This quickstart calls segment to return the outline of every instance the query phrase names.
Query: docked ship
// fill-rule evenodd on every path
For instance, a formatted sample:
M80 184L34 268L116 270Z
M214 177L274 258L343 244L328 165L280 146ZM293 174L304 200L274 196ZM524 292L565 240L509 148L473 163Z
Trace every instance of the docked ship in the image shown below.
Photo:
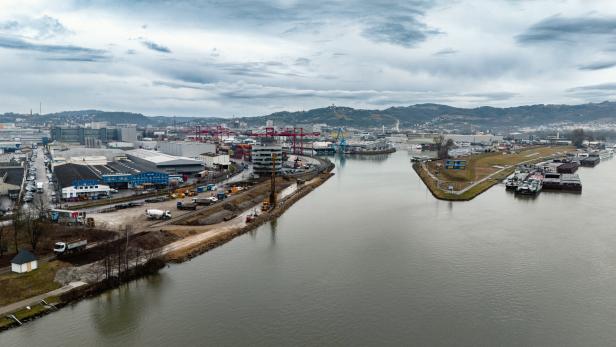
M316 156L317 155L331 155L335 154L336 150L334 144L330 142L315 142L313 145L313 150Z
M517 172L508 177L505 183L506 190L509 190L513 191L517 190L518 186L525 181L529 174L525 172Z
M516 193L524 195L536 195L540 193L543 187L543 182L544 178L543 174L539 172L536 172L532 174L517 187Z
M611 158L614 154L613 150L609 149L603 149L605 150L600 150L598 154L600 159L602 160Z
M348 142L344 148L344 154L360 154L364 155L381 154L385 154L392 153L396 151L395 147L390 143L382 139L372 141Z

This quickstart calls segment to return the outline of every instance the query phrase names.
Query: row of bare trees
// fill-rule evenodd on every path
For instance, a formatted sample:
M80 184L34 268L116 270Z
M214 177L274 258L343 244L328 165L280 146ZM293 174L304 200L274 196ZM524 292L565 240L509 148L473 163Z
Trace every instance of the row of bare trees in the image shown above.
M19 249L20 245L24 240L28 243L32 250L36 250L42 237L49 229L49 223L46 217L46 212L42 196L37 196L27 210L21 207L14 210L11 218L12 226L4 225L0 225L0 257L4 255L8 250L10 245L16 251Z
M97 280L111 280L124 281L131 268L146 264L152 260L160 258L161 254L161 250L157 248L150 250L140 248L130 243L130 237L132 230L132 226L128 225L123 228L123 233L117 235L113 239L109 240L102 245L103 249L103 257L98 268L97 275Z

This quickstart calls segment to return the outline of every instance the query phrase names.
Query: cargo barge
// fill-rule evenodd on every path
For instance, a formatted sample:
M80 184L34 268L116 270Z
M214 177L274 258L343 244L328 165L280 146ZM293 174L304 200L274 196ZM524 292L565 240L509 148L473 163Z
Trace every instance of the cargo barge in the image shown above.
M558 190L563 191L582 192L582 184L578 174L546 173L543 183L543 188L547 190Z
M599 164L601 160L599 156L597 155L589 155L589 156L580 160L580 165L584 167L594 167Z

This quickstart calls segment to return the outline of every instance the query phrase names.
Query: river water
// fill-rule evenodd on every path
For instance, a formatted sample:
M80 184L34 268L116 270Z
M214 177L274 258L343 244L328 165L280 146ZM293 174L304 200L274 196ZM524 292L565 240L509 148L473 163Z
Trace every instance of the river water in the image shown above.
M451 203L435 200L412 171L407 152L399 152L392 155L374 158L336 159L336 176L290 208L281 218L185 264L173 265L156 275L78 303L16 329L0 334L0 346L144 346L247 345L262 346L285 345L474 345L599 346L616 345L616 234L613 198L616 192L616 159L590 169L579 169L585 190L581 195L544 192L534 200L517 198L498 185L470 202Z

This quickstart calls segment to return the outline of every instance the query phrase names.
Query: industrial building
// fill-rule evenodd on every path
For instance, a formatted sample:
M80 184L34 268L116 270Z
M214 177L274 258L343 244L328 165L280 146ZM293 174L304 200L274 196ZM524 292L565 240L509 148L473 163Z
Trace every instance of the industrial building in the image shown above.
M94 166L93 170L101 177L103 182L113 188L120 189L132 189L149 185L156 187L166 187L169 183L169 174L163 171L155 169L149 166L144 166L133 161L125 160L120 161L111 162L103 166Z
M105 127L101 128L71 127L63 127L57 126L51 129L51 137L52 141L55 141L69 143L77 143L83 145L88 145L93 148L98 143L106 143L120 140L120 132L118 128L109 128Z
M96 179L88 180L84 179L73 181L73 185L67 187L61 188L61 193L62 199L69 201L76 200L82 200L97 199L109 196L111 188L108 185L102 184Z
M15 167L16 166L0 166L0 196L7 196L12 199L16 200L19 196L22 185L23 187L24 175L25 172L23 167L19 166Z
M503 141L503 136L500 135L486 134L468 135L454 134L445 134L444 136L445 140L451 140L455 142L462 143L480 144L485 145L490 145L495 143L499 143Z
M158 150L163 153L168 155L184 157L191 158L198 158L201 154L206 153L216 153L216 144L212 143L191 142L177 141L165 142L167 141L162 141L158 143Z
M126 151L127 157L134 162L156 170L172 174L194 174L203 171L203 163L202 161L180 156L176 156L170 155L156 151L141 149L136 149L134 150Z
M71 163L87 165L103 165L107 162L122 160L127 158L126 153L120 149L89 148L69 146L50 146L50 153L53 164Z
M206 167L210 169L226 169L230 164L230 159L228 154L202 153L204 154L199 155L198 159L203 161Z
M261 175L271 173L274 166L276 172L281 172L282 168L283 155L282 154L282 146L274 144L267 144L263 145L259 145L253 146L251 151L253 167L254 172ZM274 154L276 156L275 163L272 163Z
M137 137L137 132L136 125L132 124L119 124L117 125L119 133L118 140L123 142L134 143L138 140Z
M66 163L54 166L54 171L57 178L59 187L62 193L62 198L66 200L89 199L95 199L109 195L111 188L120 189L133 189L147 186L156 187L166 187L169 182L169 174L165 172L148 165L144 165L130 160L122 159L124 160L98 162L86 159L86 163L95 163L93 164L84 164Z
M0 141L18 142L23 145L40 144L48 144L50 137L50 132L44 129L22 128L15 127L14 124L11 126L4 126L0 127Z

